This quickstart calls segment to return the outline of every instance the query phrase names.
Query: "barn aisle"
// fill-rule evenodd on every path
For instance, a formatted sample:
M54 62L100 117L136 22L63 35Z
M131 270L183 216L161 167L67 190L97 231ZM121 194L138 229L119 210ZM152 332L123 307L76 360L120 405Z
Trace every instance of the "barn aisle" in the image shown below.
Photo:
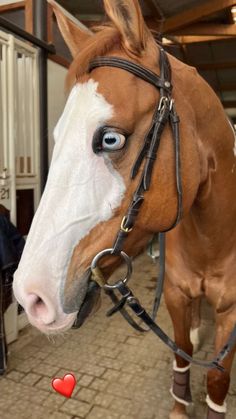
M169 391L172 371L172 354L151 332L144 335L134 332L118 314L108 319L104 314L110 303L104 295L102 306L97 314L79 330L72 330L63 335L49 339L36 330L29 326L22 331L18 341L9 346L10 354L8 373L0 379L0 418L5 419L74 419L78 418L95 419L167 419L172 401ZM135 279L131 284L137 295L145 306L151 307L155 284L156 267L147 255L142 255L135 262ZM189 410L191 418L200 419L205 418L205 393L206 371L201 368L192 367L192 388L194 404ZM204 303L202 333L204 337L204 343L197 355L200 359L210 359L212 356L213 326L211 309ZM60 377L67 373L73 373L78 381L70 400L56 393L51 387L51 378ZM234 419L236 415L236 362L235 362L228 399L228 412L227 419ZM163 301L158 316L159 324L171 335L170 321Z

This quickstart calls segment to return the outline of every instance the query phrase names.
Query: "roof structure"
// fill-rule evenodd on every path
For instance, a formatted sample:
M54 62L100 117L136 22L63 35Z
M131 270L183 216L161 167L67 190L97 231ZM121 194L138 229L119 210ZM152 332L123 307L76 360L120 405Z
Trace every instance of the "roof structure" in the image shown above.
M162 34L168 50L179 59L187 63L196 67L200 73L208 82L218 94L227 112L233 119L236 124L236 11L234 21L233 16L232 9L236 4L236 0L140 0L140 2L146 22L150 28ZM60 4L78 19L88 26L95 24L104 20L103 0L57 0Z

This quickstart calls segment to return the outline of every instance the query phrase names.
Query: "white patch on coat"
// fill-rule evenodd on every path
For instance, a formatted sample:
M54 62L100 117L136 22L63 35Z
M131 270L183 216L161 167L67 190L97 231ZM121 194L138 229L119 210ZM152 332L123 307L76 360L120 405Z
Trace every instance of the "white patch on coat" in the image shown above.
M193 329L191 327L190 332L190 340L193 346L194 353L196 353L198 351L200 344L200 327Z
M14 278L14 292L18 301L24 306L27 293L35 293L40 296L43 292L50 301L57 306L58 314L62 314L59 298L59 290L65 278L74 247L99 223L110 219L113 214L113 210L120 205L125 191L125 184L119 173L113 169L112 164L102 156L95 155L92 149L92 140L95 130L106 123L113 116L113 108L97 90L98 83L90 79L87 83L75 85L69 97L63 113L54 131L55 145L46 187L31 227L21 261Z

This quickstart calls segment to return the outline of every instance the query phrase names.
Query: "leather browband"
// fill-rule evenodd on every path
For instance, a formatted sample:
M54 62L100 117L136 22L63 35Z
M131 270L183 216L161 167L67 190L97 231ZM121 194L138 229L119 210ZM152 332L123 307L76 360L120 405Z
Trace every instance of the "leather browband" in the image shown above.
M90 64L89 69L90 73L94 69L100 67L114 67L122 69L134 74L136 76L151 84L158 89L162 88L164 90L169 94L171 94L172 86L169 80L166 80L160 77L150 70L143 66L136 64L131 61L123 59L116 57L96 57Z

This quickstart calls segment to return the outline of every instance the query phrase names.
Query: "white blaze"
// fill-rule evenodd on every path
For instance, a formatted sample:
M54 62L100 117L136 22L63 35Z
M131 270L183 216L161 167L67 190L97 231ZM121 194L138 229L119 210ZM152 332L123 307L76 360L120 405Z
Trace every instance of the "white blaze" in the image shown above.
M113 107L97 91L97 83L90 79L87 83L75 85L69 97L64 112L55 129L55 145L47 183L38 209L34 218L21 261L14 280L14 291L18 300L24 305L25 293L36 292L40 295L42 289L50 299L54 298L59 309L59 289L65 279L69 262L74 248L82 238L86 236L96 224L111 218L114 210L120 204L124 194L125 186L122 178L102 156L95 155L92 149L92 140L95 130L113 116Z

